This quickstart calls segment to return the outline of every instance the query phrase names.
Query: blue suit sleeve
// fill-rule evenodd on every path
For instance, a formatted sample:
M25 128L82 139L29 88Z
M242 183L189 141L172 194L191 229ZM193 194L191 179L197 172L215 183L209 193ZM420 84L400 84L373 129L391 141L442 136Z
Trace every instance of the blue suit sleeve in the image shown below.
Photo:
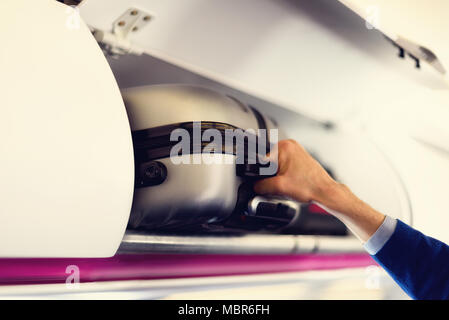
M449 299L449 246L437 240L427 236L398 220L395 230L388 241L385 244L373 257L392 277L402 288L408 295L414 299Z

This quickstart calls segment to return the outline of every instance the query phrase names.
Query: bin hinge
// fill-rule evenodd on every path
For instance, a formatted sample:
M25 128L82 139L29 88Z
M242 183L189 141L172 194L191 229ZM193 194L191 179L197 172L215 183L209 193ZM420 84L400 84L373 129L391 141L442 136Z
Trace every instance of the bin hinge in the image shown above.
M135 8L130 8L117 19L113 22L112 32L97 29L93 29L93 33L95 38L102 48L105 54L115 57L126 54L130 54L141 55L145 50L134 44L132 40L132 35L142 31L154 18L152 15L142 10Z

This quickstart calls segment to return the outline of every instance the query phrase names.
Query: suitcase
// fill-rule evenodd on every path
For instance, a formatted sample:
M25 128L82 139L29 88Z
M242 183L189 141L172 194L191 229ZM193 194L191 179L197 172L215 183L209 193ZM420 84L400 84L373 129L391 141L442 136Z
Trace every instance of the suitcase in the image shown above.
M259 135L266 134L265 139L270 139L269 131L276 128L274 121L252 108L232 97L201 87L186 85L156 85L127 89L122 92L127 110L132 131L135 157L135 191L132 210L129 222L129 228L151 230L194 230L198 229L217 230L273 230L284 227L296 219L299 213L299 204L286 198L256 196L252 190L252 182L260 177L260 170L265 165L257 161L257 154L265 155L271 145L268 140L260 146ZM254 136L246 136L244 154L237 153L237 137L232 143L232 147L225 143L227 130L249 130ZM222 148L214 144L214 153L207 154L209 162L203 160L205 151L211 140L195 139L194 134L203 138L210 128L221 136ZM180 140L173 141L172 134L178 132L187 133L190 138L183 153L171 154L178 144ZM256 152L249 150L249 140L256 141ZM285 138L283 134L278 132L279 138ZM258 128L267 130L258 132Z

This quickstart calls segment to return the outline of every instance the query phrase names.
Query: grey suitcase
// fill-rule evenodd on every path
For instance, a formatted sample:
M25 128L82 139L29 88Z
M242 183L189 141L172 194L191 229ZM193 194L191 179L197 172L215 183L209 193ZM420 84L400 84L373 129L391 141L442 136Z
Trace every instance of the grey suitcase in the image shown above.
M173 163L183 158L192 158L204 152L207 143L190 141L189 152L174 156L170 154L177 142L169 139L173 131L181 129L193 136L193 127L201 122L199 130L203 133L209 129L216 129L224 137L224 130L240 129L244 130L253 129L257 137L257 129L271 130L276 128L273 121L256 110L232 97L221 94L206 88L187 85L158 85L128 89L122 92L133 133L136 165L136 186L133 205L129 224L129 228L152 230L164 230L168 229L185 230L205 229L210 230L277 230L288 225L299 216L299 207L297 203L285 198L256 196L252 190L252 182L259 177L261 163L250 163L247 158L258 157L245 151L243 162L237 161L236 146L230 151L223 148L212 155L218 163ZM264 144L268 152L270 143ZM278 133L281 139L285 137L282 133Z

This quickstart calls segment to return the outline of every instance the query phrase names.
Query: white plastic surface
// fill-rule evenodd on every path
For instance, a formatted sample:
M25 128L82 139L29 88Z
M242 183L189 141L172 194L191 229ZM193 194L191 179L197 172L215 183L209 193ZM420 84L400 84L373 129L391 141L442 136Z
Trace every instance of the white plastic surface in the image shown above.
M120 244L129 216L132 198L134 173L132 144L128 120L118 87L108 64L86 25L79 18L76 11L54 0L1 0L0 5L0 35L2 42L0 49L0 88L1 92L0 131L0 257L101 257L113 255Z
M441 90L449 97L449 88L441 75L424 62L420 70L414 68L414 60L397 58L398 51L380 32L367 28L364 20L337 0L231 0L227 1L217 0L87 0L80 5L80 13L89 25L101 30L112 31L114 21L131 7L141 8L154 17L145 28L130 35L130 39L135 45L143 48L148 54L265 100L320 120L342 122L362 109L372 109L403 96L413 96L427 90L434 91ZM434 42L422 41L442 59L444 52L433 46ZM435 37L443 43L447 43L446 30L439 30ZM425 24L427 20L420 21L424 29L432 30L433 26ZM428 5L438 12L438 6Z

